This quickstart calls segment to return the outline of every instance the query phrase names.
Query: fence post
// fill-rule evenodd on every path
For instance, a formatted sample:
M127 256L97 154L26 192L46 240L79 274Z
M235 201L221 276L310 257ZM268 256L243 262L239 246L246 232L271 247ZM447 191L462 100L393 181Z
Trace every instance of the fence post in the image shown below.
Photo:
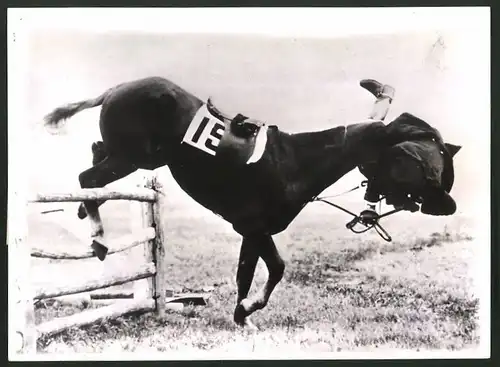
M156 265L155 288L156 294L156 311L158 315L163 315L166 309L166 304L165 300L166 296L167 274L166 254L165 247L167 232L165 225L166 222L162 216L165 206L165 192L163 184L159 180L157 174L153 178L153 188L157 193L157 199L153 205L153 216L156 229L156 236L154 240L153 252Z
M26 211L26 203L22 204L18 197L10 201L8 222L8 253L9 287L8 295L9 303L9 349L9 360L15 360L21 355L36 354L36 335L33 300L30 272L31 264L31 251L27 240Z
M137 281L134 284L134 298L153 299L156 297L157 290L155 284L155 277ZM140 227L143 228L154 227L153 206L154 204L150 202L135 202L139 206L141 219L140 221ZM144 244L143 253L143 257L146 263L155 262L154 255L154 239ZM140 180L139 186L151 189L153 188L153 178L151 173L145 171ZM133 215L133 220L136 224L137 221Z

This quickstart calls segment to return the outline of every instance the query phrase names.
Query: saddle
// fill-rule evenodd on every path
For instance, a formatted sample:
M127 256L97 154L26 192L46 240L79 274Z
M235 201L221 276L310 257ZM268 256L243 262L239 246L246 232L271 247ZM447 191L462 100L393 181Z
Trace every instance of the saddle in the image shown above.
M206 104L208 112L224 123L226 128L224 133L217 148L216 157L229 163L238 164L242 164L253 163L249 161L256 150L257 142L260 131L265 135L265 131L261 131L265 128L265 123L261 121L253 119L239 113L235 116L231 117L217 108L213 103L209 97Z
M207 108L209 112L217 118L225 123L229 123L231 133L240 138L247 139L256 136L260 128L265 125L263 122L250 118L239 113L234 117L232 118L218 109L213 103L209 97L207 103Z

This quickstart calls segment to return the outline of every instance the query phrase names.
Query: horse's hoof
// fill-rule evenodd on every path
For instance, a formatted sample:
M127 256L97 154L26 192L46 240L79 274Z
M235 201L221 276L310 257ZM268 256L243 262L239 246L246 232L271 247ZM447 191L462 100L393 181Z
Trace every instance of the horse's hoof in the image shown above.
M94 240L91 245L91 249L92 248L94 253L100 261L104 261L108 252L108 248L105 246Z
M83 219L87 217L87 213L85 208L83 204L81 204L78 209L78 217L79 219Z
M251 322L249 317L248 316L249 314L245 309L242 304L243 303L241 303L236 306L234 313L234 322L240 327L246 330L254 331L258 331L259 330L257 326Z
M234 322L238 325L243 327L245 325L245 321L248 314L247 312L241 304L241 303L237 305L234 312Z

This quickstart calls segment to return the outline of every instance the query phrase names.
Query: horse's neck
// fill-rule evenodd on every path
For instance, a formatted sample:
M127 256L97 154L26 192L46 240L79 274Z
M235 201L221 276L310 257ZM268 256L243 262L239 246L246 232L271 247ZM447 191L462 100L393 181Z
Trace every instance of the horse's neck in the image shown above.
M381 145L380 133L383 123L365 123L342 126L318 132L294 134L288 136L294 161L290 166L289 176L292 182L292 190L297 195L305 200L318 194L364 162L377 155Z

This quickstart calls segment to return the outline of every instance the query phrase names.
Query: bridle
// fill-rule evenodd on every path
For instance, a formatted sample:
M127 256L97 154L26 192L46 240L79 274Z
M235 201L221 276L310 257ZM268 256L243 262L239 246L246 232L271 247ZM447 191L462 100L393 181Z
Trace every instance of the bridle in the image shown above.
M341 206L326 200L328 198L337 197L354 191L367 185L368 181L364 180L357 186L345 192L335 195L320 197L313 197L310 202L318 201L322 202L341 210L354 217L353 219L346 224L346 227L356 234L364 233L373 228L374 228L381 238L388 242L392 242L392 238L379 222L380 219L396 213L404 209L401 208L392 210L382 214L377 214L376 212L369 210L364 210L358 215L357 215ZM382 196L377 203L379 204L379 211L381 208L381 203L385 196ZM365 227L360 230L356 229L356 224Z

